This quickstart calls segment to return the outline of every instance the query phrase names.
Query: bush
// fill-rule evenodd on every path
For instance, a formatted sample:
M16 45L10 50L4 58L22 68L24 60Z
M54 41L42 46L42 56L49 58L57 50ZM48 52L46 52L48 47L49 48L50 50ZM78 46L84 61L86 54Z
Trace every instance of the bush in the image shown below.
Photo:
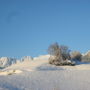
M86 54L82 56L82 62L90 62L90 52L87 52Z
M48 49L48 53L50 54L49 62L50 64L59 65L72 65L72 62L69 62L71 61L67 59L70 59L70 56L68 47L63 45L61 46L58 45L58 43L53 43L55 44L50 45Z
M82 62L90 62L90 57L86 56L82 56Z
M72 60L76 60L81 61L82 57L81 53L78 51L73 51L71 54L71 58Z

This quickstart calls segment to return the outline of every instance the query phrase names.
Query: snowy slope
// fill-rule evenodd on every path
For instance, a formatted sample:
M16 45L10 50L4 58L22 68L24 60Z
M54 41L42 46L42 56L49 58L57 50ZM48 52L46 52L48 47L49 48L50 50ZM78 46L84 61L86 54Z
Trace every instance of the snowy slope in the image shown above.
M16 59L14 58L2 57L0 59L0 67L6 67L16 63Z
M90 56L90 50L86 51L88 52L81 54L84 56L88 56L86 55Z
M3 57L0 58L0 67L3 68L7 67L11 65L19 63L25 61L30 61L34 59L30 56L25 56L19 60L15 58Z
M4 69L0 72L0 74L3 72L6 73L7 71L10 72L11 70L11 73L6 75L1 75L0 76L0 90L90 90L90 64L82 64L74 66L59 66L49 65L48 62L49 55L43 55L45 56L41 56L33 58L33 60L24 60L23 62L19 62L8 67ZM19 72L21 73L16 73L16 71Z

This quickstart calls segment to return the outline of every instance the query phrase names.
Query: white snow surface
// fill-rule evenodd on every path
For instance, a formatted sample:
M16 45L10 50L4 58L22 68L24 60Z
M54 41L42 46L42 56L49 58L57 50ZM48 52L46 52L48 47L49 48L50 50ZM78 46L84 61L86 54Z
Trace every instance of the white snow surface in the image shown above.
M6 67L16 63L16 59L14 58L2 57L0 59L0 67Z
M11 65L25 61L30 61L34 59L30 56L25 56L19 60L14 58L5 57L1 57L0 60L0 67L3 68L7 67Z
M48 64L48 61L49 55L44 55L37 57L33 58L33 60L24 60L23 62L19 62L15 64L13 64L10 66L4 69L1 69L0 74L0 90L90 90L90 64L86 63L88 64L81 64L74 66L56 66Z

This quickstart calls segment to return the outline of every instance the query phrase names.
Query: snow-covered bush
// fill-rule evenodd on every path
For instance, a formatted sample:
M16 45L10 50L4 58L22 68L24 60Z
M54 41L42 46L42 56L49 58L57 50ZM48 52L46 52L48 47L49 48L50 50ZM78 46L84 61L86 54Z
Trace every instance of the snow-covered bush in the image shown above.
M55 44L50 45L48 49L48 53L50 54L49 62L50 64L59 65L73 65L75 63L73 63L68 59L70 59L70 55L68 47L63 45L61 46L58 45L58 43L53 43ZM69 62L69 63L68 64L68 62Z
M78 51L75 51L71 52L71 59L74 60L81 61L82 57L82 54Z
M90 51L88 52L84 55L82 57L82 62L90 62Z

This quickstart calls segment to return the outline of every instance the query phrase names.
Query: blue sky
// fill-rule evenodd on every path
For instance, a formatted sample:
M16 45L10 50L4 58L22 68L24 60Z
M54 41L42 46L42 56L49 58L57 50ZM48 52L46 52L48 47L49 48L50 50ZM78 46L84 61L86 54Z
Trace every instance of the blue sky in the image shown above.
M26 55L32 56L36 56L44 54L47 54L47 49L49 45L55 42L57 42L60 44L70 46L68 47L72 50L78 50L81 52L85 52L90 49L90 39L89 41L90 33L90 4L89 0L0 0L0 57L2 56L17 57L28 56Z

